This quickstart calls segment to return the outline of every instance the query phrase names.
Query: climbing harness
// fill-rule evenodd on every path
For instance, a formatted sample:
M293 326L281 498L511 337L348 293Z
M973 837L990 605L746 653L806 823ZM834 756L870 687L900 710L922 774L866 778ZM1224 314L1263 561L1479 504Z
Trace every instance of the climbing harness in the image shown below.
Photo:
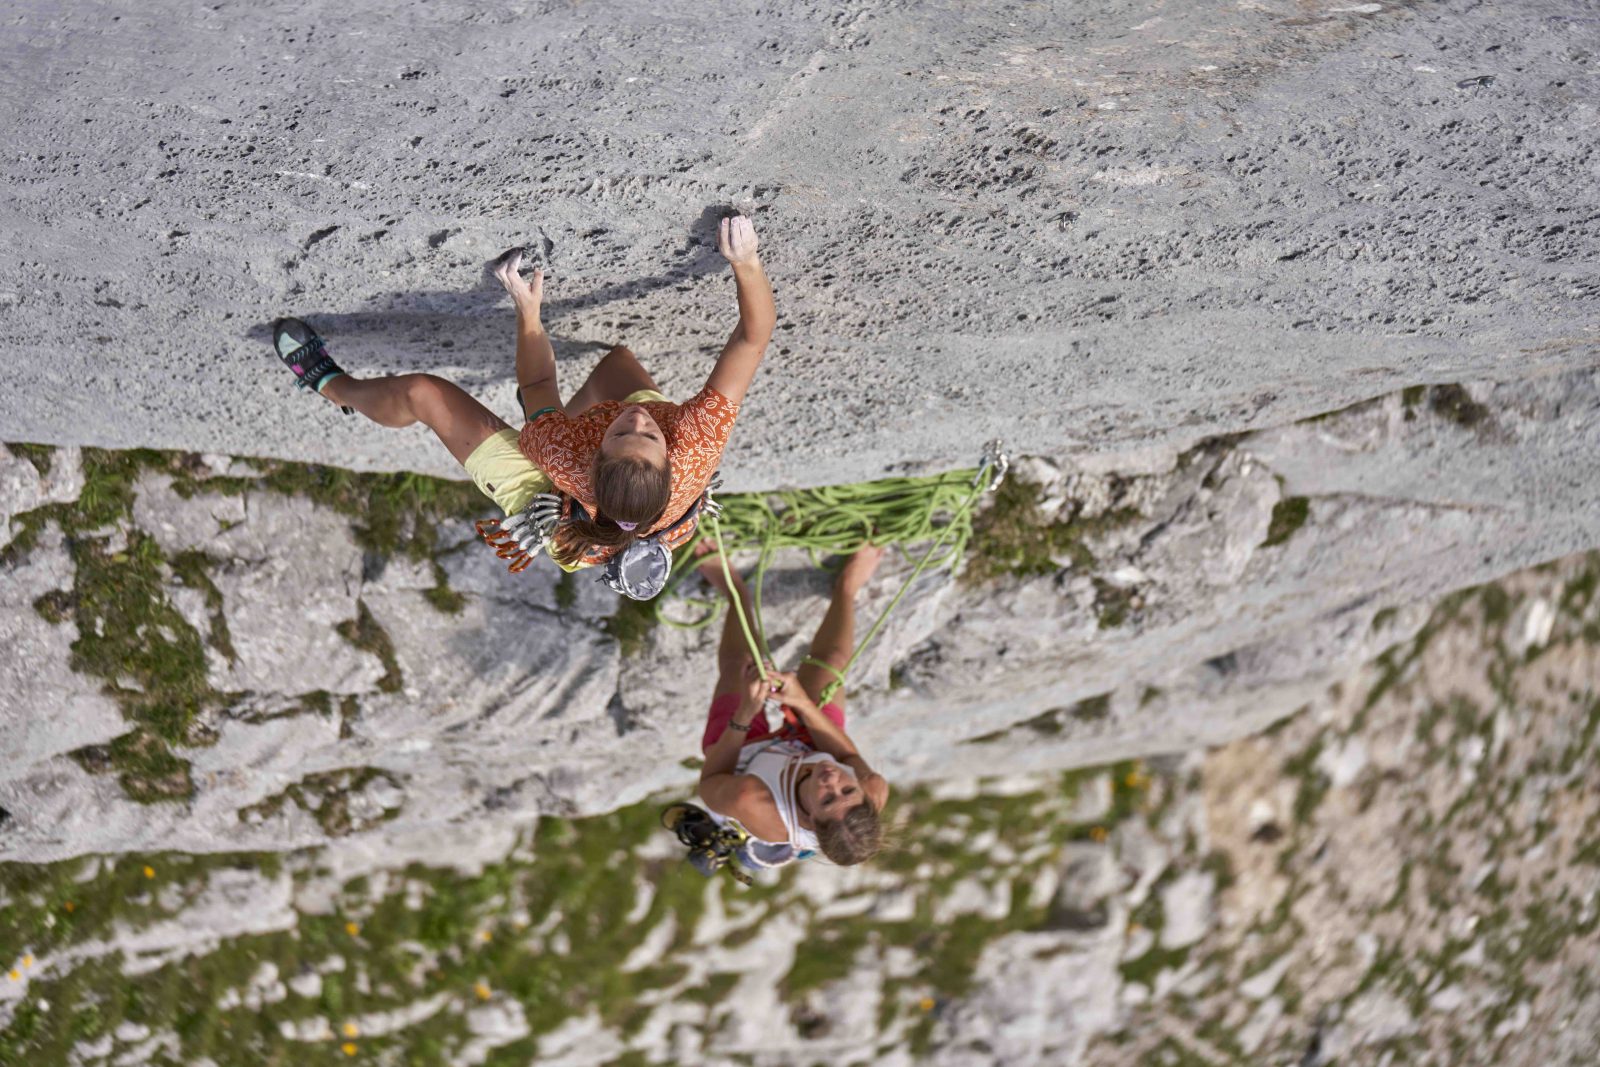
M671 526L633 541L609 557L593 561L602 567L599 578L608 587L635 600L651 600L663 591L672 572L673 550L693 539L701 514L713 514L721 508L709 495L720 484L715 478L706 491ZM574 517L588 519L590 514L579 502L561 494L538 494L523 509L503 519L486 519L476 522L477 532L515 574L527 568L539 552L546 549L560 524Z

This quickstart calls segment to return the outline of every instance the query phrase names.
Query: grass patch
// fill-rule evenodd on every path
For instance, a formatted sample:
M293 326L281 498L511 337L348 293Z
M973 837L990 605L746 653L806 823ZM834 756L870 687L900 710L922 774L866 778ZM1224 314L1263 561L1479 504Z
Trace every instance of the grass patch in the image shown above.
M1188 960L1191 948L1162 949L1159 944L1145 954L1133 960L1121 963L1119 969L1125 982L1141 984L1153 990L1158 976L1163 971L1180 969Z
M72 618L74 611L74 599L71 593L63 590L55 590L42 595L34 601L33 608L38 615L53 625L58 625Z
M575 606L578 596L575 576L573 572L561 570L554 588L554 598L558 611L565 612Z
M231 662L236 662L237 658L225 616L222 594L210 577L210 572L218 563L200 551L189 551L172 558L171 568L180 583L203 592L209 614L208 643Z
M435 609L445 614L459 614L463 609L467 600L464 596L450 587L447 574L435 559L432 563L432 571L436 585L424 591L423 595Z
M618 642L623 656L631 657L642 651L648 638L658 624L658 616L653 602L643 602L619 596L616 611L602 623L603 630Z
M261 471L258 478L246 481L245 486L287 495L302 496L351 518L356 542L366 551L389 555L403 555L416 560L430 560L439 552L438 523L445 520L469 520L482 514L488 505L472 483L451 481L410 473L381 474L352 472L341 468L270 461L250 461Z
M1042 737L1052 737L1061 734L1069 721L1088 723L1101 722L1110 716L1111 693L1107 692L1085 699L1068 708L1053 708L1001 730L991 732L972 739L965 743L972 744L990 743L1001 740L1020 730L1025 730Z
M79 636L72 646L71 668L106 680L108 691L119 701L126 716L170 744L189 743L191 726L202 709L219 698L207 681L204 650L199 636L165 597L162 553L152 538L132 530L126 550L114 551L107 539L80 539L70 543L70 553L76 566L74 613Z
M1094 607L1099 629L1112 629L1123 625L1132 613L1139 594L1135 588L1118 585L1097 577L1093 580L1096 596Z
M11 454L28 462L35 468L41 478L47 477L51 473L55 451L51 446L23 443L8 443L4 446Z
M1464 387L1458 384L1445 384L1431 387L1428 392L1428 407L1433 413L1465 429L1476 429L1492 422L1492 414L1489 408L1473 399Z
M1064 557L1072 568L1082 571L1092 570L1097 560L1087 544L1137 520L1141 514L1134 508L1117 509L1094 517L1076 517L1066 521L1046 519L1039 506L1042 486L1013 474L991 495L989 504L974 520L968 560L962 579L973 585L1005 576L1032 577L1052 574L1062 568L1057 560Z
M1302 496L1293 496L1279 500L1274 506L1266 536L1260 547L1269 547L1284 543L1305 524L1309 516L1309 499Z
M250 821L254 818L267 819L276 815L290 802L312 814L328 837L340 837L365 830L396 817L404 805L384 809L376 817L352 811L351 799L374 782L381 781L397 789L400 783L391 773L366 766L356 769L342 769L306 776L279 793L238 811L240 821Z
M847 977L854 969L856 958L869 942L872 924L868 920L858 919L827 923L799 944L790 970L781 983L781 994L785 999L792 1000L829 982Z
M1296 826L1307 826L1331 786L1330 779L1316 766L1325 746L1324 734L1320 734L1306 748L1285 763L1283 770L1285 775L1297 779L1299 783L1293 807L1293 818Z
M141 803L153 803L188 800L194 794L190 762L174 755L162 739L142 729L136 729L104 745L87 746L70 754L90 774L115 773L124 792L132 799Z
M354 647L377 657L385 668L385 673L376 684L379 691L391 693L398 692L403 688L403 676L395 654L392 642L386 630L378 623L362 600L357 600L357 619L344 621L335 628L338 634Z

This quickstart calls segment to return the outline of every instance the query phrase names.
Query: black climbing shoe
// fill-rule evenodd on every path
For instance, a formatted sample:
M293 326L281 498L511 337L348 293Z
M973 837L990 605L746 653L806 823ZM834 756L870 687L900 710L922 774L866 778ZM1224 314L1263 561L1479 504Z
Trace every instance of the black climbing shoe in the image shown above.
M344 373L327 353L325 343L307 323L295 318L281 318L273 324L274 347L279 358L296 376L298 388L318 390L321 384L328 379ZM354 412L350 407L341 405L341 409L346 415Z

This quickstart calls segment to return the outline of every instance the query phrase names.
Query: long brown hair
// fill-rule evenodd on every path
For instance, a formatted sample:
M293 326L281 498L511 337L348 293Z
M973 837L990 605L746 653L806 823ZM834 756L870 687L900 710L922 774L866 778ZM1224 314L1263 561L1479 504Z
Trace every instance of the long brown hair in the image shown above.
M659 466L637 457L608 458L597 452L591 474L597 514L588 519L575 518L562 524L548 548L551 557L568 567L577 564L591 547L620 548L645 535L661 518L671 497L671 463L664 460ZM616 524L620 521L635 523L635 530L625 530Z
M837 819L815 825L815 831L821 851L833 863L843 866L858 864L876 855L883 846L884 836L879 813L868 798Z

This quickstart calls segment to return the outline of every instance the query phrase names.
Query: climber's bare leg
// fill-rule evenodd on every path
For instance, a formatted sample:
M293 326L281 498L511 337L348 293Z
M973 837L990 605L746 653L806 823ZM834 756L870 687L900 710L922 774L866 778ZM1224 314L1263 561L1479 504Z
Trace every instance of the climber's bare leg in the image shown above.
M508 428L506 423L456 384L431 374L418 373L379 378L360 379L344 374L326 382L319 392L334 403L351 407L378 424L388 427L404 427L420 422L428 426L457 461L463 463L482 442L497 432Z

